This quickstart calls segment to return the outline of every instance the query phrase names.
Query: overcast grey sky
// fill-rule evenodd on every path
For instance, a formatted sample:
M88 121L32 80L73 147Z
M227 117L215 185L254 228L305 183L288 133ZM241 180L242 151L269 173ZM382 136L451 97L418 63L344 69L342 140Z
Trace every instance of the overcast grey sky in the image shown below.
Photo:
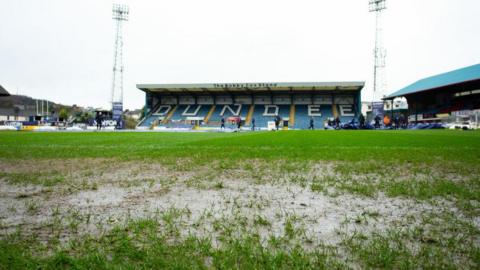
M126 108L140 108L144 102L144 94L134 86L138 83L180 83L292 81L342 81L363 80L367 82L362 98L367 100L371 97L374 33L374 16L368 12L368 0L298 0L294 1L272 0L244 0L240 1L220 0L127 0L117 2L130 4L130 18L125 27L125 87L124 102ZM63 103L109 107L113 58L114 24L111 18L112 1L87 0L0 0L0 83L9 91ZM423 77L480 62L480 0L387 0L388 9L384 13L384 44L387 50L387 67L386 72L387 94Z

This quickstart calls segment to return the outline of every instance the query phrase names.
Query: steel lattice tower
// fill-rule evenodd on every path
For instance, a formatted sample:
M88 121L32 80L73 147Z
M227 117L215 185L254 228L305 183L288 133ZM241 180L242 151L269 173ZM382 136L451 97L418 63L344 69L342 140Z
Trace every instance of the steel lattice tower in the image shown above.
M376 97L382 98L384 94L385 82L385 65L386 51L383 47L383 38L382 17L382 13L386 8L386 0L369 0L369 12L375 12L376 17L375 22L375 37L374 60L373 88L372 103Z
M113 14L112 17L116 24L115 46L114 51L114 57L113 72L112 85L111 98L112 110L114 103L118 103L123 104L123 73L124 69L123 62L123 34L122 30L123 22L128 20L129 10L128 6L124 5L114 4L112 10Z

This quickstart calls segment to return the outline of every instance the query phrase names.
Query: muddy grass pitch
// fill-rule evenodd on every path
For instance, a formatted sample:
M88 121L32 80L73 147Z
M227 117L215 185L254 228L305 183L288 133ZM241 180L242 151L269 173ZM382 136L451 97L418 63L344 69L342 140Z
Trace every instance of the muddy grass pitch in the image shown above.
M0 269L50 268L57 269L146 269L357 269L361 268L426 269L451 268L476 269L480 268L480 132L442 131L283 131L279 132L237 133L45 133L0 132Z

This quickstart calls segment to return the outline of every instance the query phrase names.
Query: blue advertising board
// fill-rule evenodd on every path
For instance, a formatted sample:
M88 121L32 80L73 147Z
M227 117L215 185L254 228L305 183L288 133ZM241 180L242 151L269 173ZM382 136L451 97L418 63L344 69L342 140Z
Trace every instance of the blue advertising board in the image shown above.
M382 102L373 102L372 105L372 113L373 117L379 116L379 117L383 118L384 114L384 103Z
M122 113L123 115L123 103L119 102L114 102L112 105L112 117L117 123L117 127L119 128L123 128Z

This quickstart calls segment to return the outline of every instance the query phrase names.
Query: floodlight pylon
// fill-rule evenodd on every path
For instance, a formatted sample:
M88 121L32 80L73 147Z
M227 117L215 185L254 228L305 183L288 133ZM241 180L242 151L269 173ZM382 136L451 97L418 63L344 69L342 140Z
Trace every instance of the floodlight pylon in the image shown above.
M376 17L375 20L375 36L374 59L373 86L372 103L376 97L382 98L384 94L385 86L385 65L386 51L383 46L383 38L382 15L383 12L386 8L386 0L369 0L369 12L374 12Z
M115 103L123 104L123 74L124 70L123 59L123 22L128 21L129 11L129 7L125 5L114 4L112 10L112 18L115 22L115 26L116 32L115 36L114 51L113 75L112 82L111 94L111 98L112 110Z

